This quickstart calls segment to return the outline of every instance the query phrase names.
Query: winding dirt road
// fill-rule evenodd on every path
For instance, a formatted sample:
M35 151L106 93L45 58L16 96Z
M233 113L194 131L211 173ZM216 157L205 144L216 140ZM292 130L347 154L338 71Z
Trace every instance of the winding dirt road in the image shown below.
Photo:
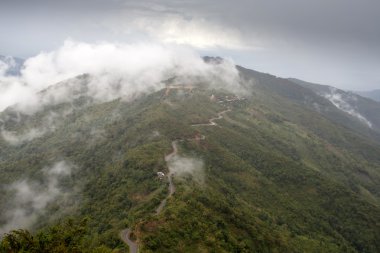
M157 208L156 211L156 215L159 215L165 206L168 198L169 198L174 194L175 190L175 188L172 177L173 177L173 172L170 171L170 161L177 155L178 151L178 149L177 144L178 140L176 140L171 142L173 151L169 154L165 156L165 160L168 165L169 169L168 177L169 185L169 192L166 198L162 200L160 204ZM203 124L195 124L191 126L217 126L217 122L216 124L215 121L223 118L223 114L227 112L231 111L231 109L228 109L218 113L216 117L209 119L209 123ZM186 139L189 140L203 140L206 138L203 134L192 139Z
M178 151L177 145L177 141L173 141L172 143L172 147L173 151L169 154L165 156L165 161L167 162L169 169L168 177L169 187L169 192L166 198L162 200L160 204L157 208L156 211L156 215L159 215L165 206L168 198L169 198L174 194L175 190L175 188L172 177L173 177L173 172L170 171L170 166L169 162L177 155Z
M223 114L225 114L227 112L231 111L231 109L229 109L222 111L217 114L218 116L214 118L209 119L209 123L194 124L190 126L215 126L219 125L214 121L217 120L221 119L223 118Z
M155 211L156 215L160 214L166 205L168 199L174 194L175 190L175 186L173 182L173 172L170 171L170 163L177 154L178 150L177 144L178 140L176 140L171 143L173 151L169 154L165 156L165 160L168 165L169 169L168 177L169 187L168 185L169 192L167 196L162 200L160 204ZM120 236L123 242L127 244L129 248L130 253L138 253L138 245L136 241L131 240L130 236L132 232L130 228L121 231ZM198 124L190 125L193 126L216 126L218 125L215 121L223 118L223 114L227 112L231 111L231 109L227 109L217 114L218 116L214 118L209 119L209 123ZM203 134L192 139L187 140L203 140L206 138Z
M127 244L129 247L129 252L132 253L138 253L138 244L130 239L130 236L132 232L129 228L125 229L126 230L121 231L120 236L123 242Z

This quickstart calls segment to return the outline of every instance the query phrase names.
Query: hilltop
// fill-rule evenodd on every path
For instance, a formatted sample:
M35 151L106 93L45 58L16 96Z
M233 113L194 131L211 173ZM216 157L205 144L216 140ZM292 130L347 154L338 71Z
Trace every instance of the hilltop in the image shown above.
M190 83L174 79L167 81L162 89L127 100L119 98L104 102L95 102L86 92L87 74L64 82L60 86L75 82L83 84L70 92L76 93L74 100L45 106L34 114L22 113L11 107L1 113L2 138L0 138L0 183L9 187L0 189L0 223L6 228L10 221L27 220L34 237L26 231L3 238L1 251L7 252L13 240L28 252L53 252L61 246L62 252L127 252L126 238L136 244L141 252L377 252L380 248L380 155L380 104L357 97L354 113L324 94L323 88L254 71L237 66L243 87L236 91L222 87L204 85L203 81ZM20 186L29 187L36 197L45 197L49 201L42 202L32 197L23 202ZM342 98L349 96L344 91L334 90ZM44 96L55 90L54 86L40 94ZM211 64L219 64L220 58L216 61L208 59ZM158 171L164 173L165 177L159 177ZM45 191L56 193L44 196ZM26 208L31 200L32 209ZM15 216L15 210L23 211Z

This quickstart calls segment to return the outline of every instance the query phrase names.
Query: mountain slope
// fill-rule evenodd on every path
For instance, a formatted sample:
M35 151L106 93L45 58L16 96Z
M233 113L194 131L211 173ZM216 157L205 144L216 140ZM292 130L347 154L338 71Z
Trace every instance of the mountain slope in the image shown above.
M77 94L75 101L48 106L33 115L22 114L10 108L2 113L2 138L0 142L0 157L1 183L14 190L1 188L1 224L14 217L6 211L24 208L25 203L15 202L11 198L22 194L9 185L23 179L33 190L35 181L41 185L34 190L38 196L40 187L49 189L49 180L45 171L59 161L70 164L71 174L59 177L54 188L58 193L42 209L34 208L30 217L27 211L22 218L33 218L32 230L42 229L40 233L50 236L53 224L62 224L65 217L71 217L77 224L87 217L87 230L79 235L77 246L81 252L107 252L113 249L123 252L128 248L119 237L120 231L130 228L132 239L137 241L140 252L378 252L380 233L378 226L380 219L380 149L376 129L371 129L353 116L342 111L312 89L287 80L238 67L245 86L245 93L237 95L226 90L199 86L181 88L173 86L126 102L120 99L105 103L95 103L84 94ZM157 215L157 208L168 195L168 179L157 177L157 172L172 173L175 191ZM165 160L165 156L171 153L173 140L179 148L172 160ZM7 237L2 243L3 250L7 248Z
M356 91L354 92L361 96L372 99L376 101L380 102L380 90L376 89L378 90L366 91Z
M380 104L372 100L362 97L351 92L340 90L330 86L310 83L295 79L289 79L292 81L304 87L308 88L312 90L317 94L327 99L338 109L354 118L370 128L375 130L379 132L380 126Z

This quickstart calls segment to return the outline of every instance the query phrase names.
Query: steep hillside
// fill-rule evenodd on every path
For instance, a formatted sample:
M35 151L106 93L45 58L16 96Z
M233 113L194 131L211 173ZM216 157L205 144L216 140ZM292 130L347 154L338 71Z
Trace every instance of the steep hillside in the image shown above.
M356 91L354 92L361 96L369 98L376 101L380 102L380 91L378 88L377 90L367 91Z
M24 225L33 231L34 237L28 232L21 231L6 235L1 242L0 251L6 252L13 248L30 252L125 252L133 243L140 252L378 252L380 248L380 145L376 115L371 117L360 110L373 124L372 128L340 108L310 87L287 80L238 67L244 88L235 92L202 85L167 84L167 88L126 101L119 99L104 103L95 103L81 88L73 90L76 95L74 101L45 106L35 114L24 114L10 108L1 113L0 166L1 176L0 204L2 232ZM87 75L76 78L85 85Z
M352 92L345 91L329 86L310 83L295 79L288 79L293 82L299 84L304 87L309 88L317 94L325 98L331 102L336 108L349 115L353 118L365 125L369 128L378 132L380 131L380 104L370 99L362 97ZM353 123L347 121L347 125L353 125Z

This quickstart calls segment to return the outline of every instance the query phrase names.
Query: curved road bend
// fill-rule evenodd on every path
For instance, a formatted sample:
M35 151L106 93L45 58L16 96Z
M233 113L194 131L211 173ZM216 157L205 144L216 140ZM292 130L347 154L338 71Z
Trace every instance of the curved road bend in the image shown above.
M121 231L120 236L123 242L127 244L129 247L129 252L132 253L138 253L138 244L134 241L131 240L130 236L132 232L130 228ZM157 207L156 211L156 215L160 214L160 213L166 205L167 199L173 195L175 191L175 187L172 178L173 173L169 171L168 175L169 187L169 192L167 197L161 201L160 205ZM165 156L165 161L168 162L177 154L178 150L177 145L177 141L173 141L172 144L173 151L169 154Z
M172 179L173 175L173 172L170 171L170 167L169 168L168 178L169 186L169 192L166 198L162 200L160 204L157 208L156 211L156 215L159 215L165 206L168 198L172 196L173 195L175 191L175 187ZM172 141L172 145L173 151L169 154L165 156L165 160L167 163L171 161L175 155L177 155L178 151L177 145L177 141ZM169 166L171 165L167 165Z
M129 252L132 253L138 253L138 244L130 239L130 236L132 232L129 228L126 229L121 231L120 236L123 242L127 244L129 247Z
M214 118L209 119L209 123L194 124L190 126L215 126L219 125L214 121L217 120L221 119L223 118L223 114L225 114L227 112L231 111L231 109L229 109L222 111L217 114L218 116Z
M129 228L126 229L122 231L121 230L120 236L123 242L127 244L129 248L130 253L138 253L138 244L130 239L130 236L132 232ZM156 211L156 215L160 214L163 209L166 205L167 199L173 195L175 191L175 187L172 179L173 175L169 168L168 178L169 184L169 192L166 198L162 200L160 204L157 208ZM195 124L191 126L217 126L217 122L216 124L215 121L223 118L223 114L232 110L228 109L217 114L218 116L209 120L209 123L203 124ZM173 151L169 154L165 156L165 160L168 164L173 158L178 153L177 140L171 142ZM205 135L201 135L200 139L205 139Z

